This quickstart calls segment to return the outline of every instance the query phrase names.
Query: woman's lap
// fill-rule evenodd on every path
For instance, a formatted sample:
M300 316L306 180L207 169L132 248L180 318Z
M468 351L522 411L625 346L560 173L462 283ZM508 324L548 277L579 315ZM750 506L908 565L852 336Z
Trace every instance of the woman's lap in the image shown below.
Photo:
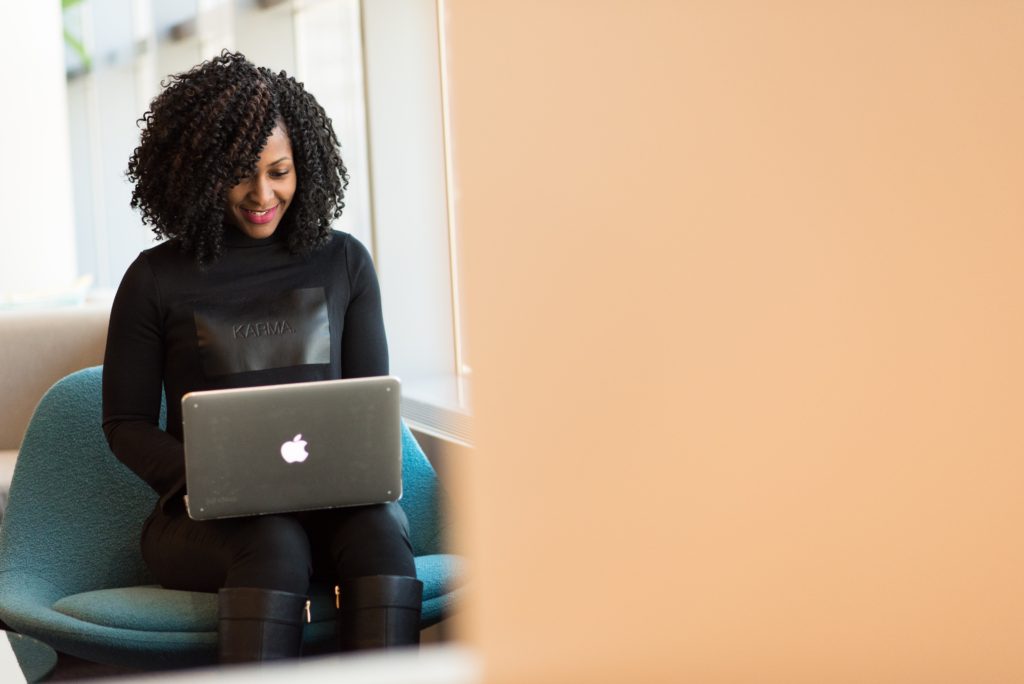
M224 586L250 586L307 594L310 577L316 575L332 581L340 577L382 574L415 576L415 569L405 514L396 503L374 506L195 522L182 509L170 513L156 512L143 528L142 547L144 559L158 581L167 588L212 592Z

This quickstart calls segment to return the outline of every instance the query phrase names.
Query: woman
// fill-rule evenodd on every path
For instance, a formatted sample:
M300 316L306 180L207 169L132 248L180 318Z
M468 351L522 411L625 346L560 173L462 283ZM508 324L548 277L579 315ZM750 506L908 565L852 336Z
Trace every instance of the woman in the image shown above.
M163 587L219 593L219 652L222 663L274 659L299 655L310 580L313 575L337 582L339 648L347 650L418 643L421 584L416 578L407 520L397 504L198 522L187 516L180 399L191 391L388 374L388 355L378 285L369 252L351 236L329 228L341 212L348 178L330 120L314 98L295 79L252 65L242 54L227 52L171 79L140 121L141 139L129 162L128 177L135 184L131 204L164 242L141 253L124 275L112 307L103 374L103 426L113 453L159 494L158 505L143 525L141 543L145 561ZM300 322L296 334L248 338L231 333L234 325L283 308ZM166 432L157 427L162 390L168 407ZM329 334L330 346L315 343Z

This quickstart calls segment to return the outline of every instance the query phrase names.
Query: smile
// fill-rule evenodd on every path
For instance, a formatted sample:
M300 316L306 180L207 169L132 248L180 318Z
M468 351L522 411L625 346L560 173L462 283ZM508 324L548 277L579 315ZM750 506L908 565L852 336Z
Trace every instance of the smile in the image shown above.
M280 206L280 204L265 210L252 210L239 207L241 212L247 221L258 224L268 223L274 219Z

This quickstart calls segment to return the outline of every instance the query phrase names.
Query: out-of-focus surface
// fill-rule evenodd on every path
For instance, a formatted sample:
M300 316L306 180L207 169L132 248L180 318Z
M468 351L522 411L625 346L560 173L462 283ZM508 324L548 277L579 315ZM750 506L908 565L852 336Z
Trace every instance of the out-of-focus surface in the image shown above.
M102 363L109 315L109 303L104 302L80 306L62 306L19 311L0 311L0 450L17 450L38 401L52 384L73 371Z
M387 651L371 651L341 655L312 656L298 660L204 668L158 673L132 673L118 680L124 682L189 682L195 684L207 682L278 682L290 680L310 683L345 682L353 684L476 684L480 683L478 658L464 646L431 644L421 646L419 650L398 649Z
M1024 679L1023 537L1024 367L1024 229L1024 4L1008 2L552 2L548 0L446 0L456 200L474 368L475 456L462 474L457 515L476 576L462 631L480 653L486 682L882 682L1006 682Z

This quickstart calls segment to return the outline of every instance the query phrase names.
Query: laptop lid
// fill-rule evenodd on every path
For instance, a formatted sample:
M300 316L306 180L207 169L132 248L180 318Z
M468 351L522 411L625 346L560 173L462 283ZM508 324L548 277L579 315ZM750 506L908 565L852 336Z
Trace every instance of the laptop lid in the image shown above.
M200 520L398 501L402 494L401 461L400 382L393 376L377 377L192 392L182 398L183 436L188 493L186 503L190 517Z

